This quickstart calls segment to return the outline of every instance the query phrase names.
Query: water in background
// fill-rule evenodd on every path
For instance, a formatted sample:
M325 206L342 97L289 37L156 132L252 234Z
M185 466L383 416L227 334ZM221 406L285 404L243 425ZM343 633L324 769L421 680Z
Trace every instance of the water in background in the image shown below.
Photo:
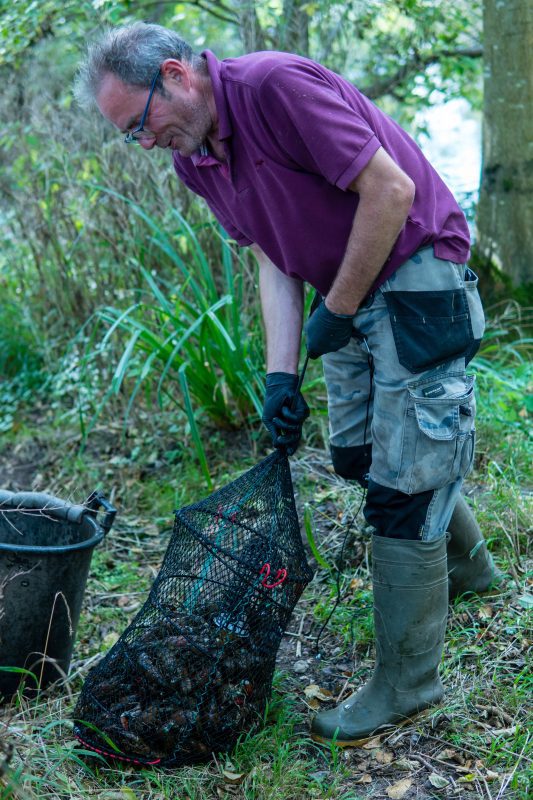
M421 112L417 117L417 122L427 128L429 136L424 135L418 136L418 143L426 156L454 194L467 217L472 236L474 232L474 212L478 197L481 166L481 126L480 115L473 112L466 100L456 99L442 105L431 107Z

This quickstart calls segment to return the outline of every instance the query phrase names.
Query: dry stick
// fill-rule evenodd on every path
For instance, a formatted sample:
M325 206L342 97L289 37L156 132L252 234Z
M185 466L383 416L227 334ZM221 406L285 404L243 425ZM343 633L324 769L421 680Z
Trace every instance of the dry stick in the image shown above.
M506 723L511 726L515 724L515 720L508 714L495 706L488 706L479 704L475 704L474 707L482 711L485 711L501 718Z
M478 758L480 750L487 755L491 755L491 750L480 745L477 745L478 750L479 751L475 752L462 744L458 746L460 750L468 754L474 758ZM436 741L440 742L450 748L450 742L442 738L426 734L426 738ZM499 749L501 752L517 757L517 753L506 748L503 747Z
M415 754L410 752L409 754L409 758L413 759L418 761L431 771L435 770L434 769L433 765L428 762L424 757L418 754ZM428 757L432 759L433 760L437 760L430 756Z
M434 771L434 767L423 757L419 754L409 753L409 757L414 760L417 760L428 768L432 772ZM449 769L453 769L453 765L438 758L433 756L427 756L431 761L435 761L445 766ZM456 787L456 783L452 775L448 775L446 779L450 781L455 790Z
M517 588L521 584L523 579L519 577L515 564L513 562L512 557L508 549L504 546L504 552L508 560L508 564L509 568L512 573L515 580L517 584Z
M521 564L519 552L516 547L516 542L514 542L506 527L501 518L497 513L494 514L500 525L503 531L510 544L516 560L516 564L517 568L524 572L523 568Z
M530 739L530 735L528 733L526 740L522 749L518 757L515 765L511 774L507 776L507 780L502 781L502 784L498 793L496 800L500 800L501 797L503 797L503 793L506 788L511 781L522 759L523 754L528 744Z
M18 529L11 521L7 515L6 517L6 512L10 510L4 508L1 512L2 517L20 536L24 536L23 532ZM13 510L18 510L16 509L10 509Z
M302 642L301 638L303 630L303 627L306 616L305 612L302 616L297 634L298 638L296 644L296 658L301 658L301 646Z
M340 701L345 692L351 677L353 677L354 676L351 676L347 677L343 686L335 702L338 704Z
M497 621L503 610L504 609L500 609L490 621L484 630L477 639L477 644L479 644L483 639L496 621Z
M493 800L491 792L485 777L480 773L481 780L482 780L486 790L488 799Z

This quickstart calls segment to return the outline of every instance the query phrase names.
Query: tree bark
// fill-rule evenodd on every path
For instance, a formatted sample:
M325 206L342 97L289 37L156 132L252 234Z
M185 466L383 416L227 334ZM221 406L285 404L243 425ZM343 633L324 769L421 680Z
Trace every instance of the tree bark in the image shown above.
M302 0L286 0L283 4L283 14L278 27L278 39L281 40L283 47L286 51L309 57L309 17Z
M255 4L252 0L237 0L236 7L238 17L240 33L244 48L247 53L253 52L266 49L264 33L259 22L256 11Z
M478 218L479 249L482 255L502 269L516 285L533 280L533 5L527 0L484 0L484 98L482 171Z

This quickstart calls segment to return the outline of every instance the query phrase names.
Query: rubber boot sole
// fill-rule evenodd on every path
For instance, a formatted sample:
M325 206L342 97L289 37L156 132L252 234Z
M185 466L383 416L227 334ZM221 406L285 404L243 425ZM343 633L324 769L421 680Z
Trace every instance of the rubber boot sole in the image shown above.
M433 708L428 708L414 714L396 723L382 726L366 736L362 738L347 740L332 739L320 736L311 732L311 739L322 744L338 746L339 747L361 747L377 736L391 732L396 729L401 728L414 721L420 720L430 715Z

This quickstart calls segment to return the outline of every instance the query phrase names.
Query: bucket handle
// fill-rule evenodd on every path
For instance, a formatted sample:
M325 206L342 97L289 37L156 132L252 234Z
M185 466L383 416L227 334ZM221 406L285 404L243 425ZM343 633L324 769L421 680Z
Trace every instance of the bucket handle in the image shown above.
M95 490L91 494L88 498L85 504L86 508L96 517L99 508L102 507L105 511L103 521L99 524L106 536L112 526L117 512L116 508L109 502L103 493Z

